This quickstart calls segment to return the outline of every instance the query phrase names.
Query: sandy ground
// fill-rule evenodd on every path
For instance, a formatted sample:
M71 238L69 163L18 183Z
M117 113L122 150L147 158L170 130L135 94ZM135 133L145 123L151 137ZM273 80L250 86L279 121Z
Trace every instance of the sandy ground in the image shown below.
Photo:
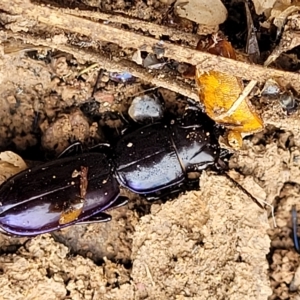
M237 171L232 173L247 190L274 205L277 228L274 228L270 210L262 210L246 195L223 176L209 171L203 173L200 179L200 190L188 192L171 201L164 203L147 203L135 195L129 194L131 200L128 205L111 212L112 221L104 224L82 225L28 239L0 235L0 299L226 299L298 299L299 276L294 279L299 263L299 255L295 252L291 238L291 208L295 203L299 211L300 173L300 115L299 110L288 116L276 99L271 100L262 98L255 104L265 123L265 131L244 139L243 148L230 159L229 166ZM50 157L62 151L71 141L79 139L87 143L104 141L106 132L101 126L108 125L113 129L121 130L125 122L115 121L113 111L125 115L133 96L150 87L150 83L140 79L130 83L118 83L111 81L106 70L98 85L95 97L97 105L95 114L85 115L79 108L91 95L100 66L91 69L82 75L77 75L92 63L83 59L79 61L67 53L49 52L47 48L36 51L7 51L7 44L2 42L0 47L0 145L2 150L11 149L32 160L38 154L41 160L45 152ZM139 5L129 14L146 20L151 15L156 23L161 21L159 10L165 4L159 3L138 1ZM185 98L171 91L160 88L168 109L178 110ZM122 1L103 2L106 10L123 9L129 4ZM6 33L5 29L0 31L2 41ZM99 114L106 117L99 120Z

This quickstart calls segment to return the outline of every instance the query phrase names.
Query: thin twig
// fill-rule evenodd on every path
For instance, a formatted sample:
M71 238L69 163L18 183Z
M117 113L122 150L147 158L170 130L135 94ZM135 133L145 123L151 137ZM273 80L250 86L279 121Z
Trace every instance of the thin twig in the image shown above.
M176 29L169 27L148 22L141 20L126 17L119 15L114 15L100 12L69 9L58 9L63 12L70 15L88 18L88 19L103 20L107 22L106 24L116 23L119 24L123 24L127 25L131 28L138 30L142 30L144 32L148 32L157 38L164 36L168 36L170 40L175 41L182 41L187 42L191 45L196 46L199 39L199 35L194 34L180 31Z
M158 46L164 50L164 56L175 60L179 62L189 63L195 65L203 71L215 70L216 71L250 80L255 80L259 82L265 81L271 77L279 80L282 84L286 85L290 84L296 90L300 91L300 74L273 69L266 68L259 65L251 65L247 63L233 60L173 44L169 42L163 42L151 37L145 36L104 24L100 24L96 22L72 15L68 15L45 6L37 6L26 0L1 0L0 7L0 19L4 27L15 31L33 31L37 25L46 25L46 30L50 26L53 33L53 27L71 33L75 33L89 38L93 41L103 41L116 44L123 48L132 48L154 53Z
M168 72L164 73L162 71L148 70L130 61L125 60L119 61L114 61L100 53L96 53L90 50L67 45L59 45L55 44L50 40L46 40L41 38L33 37L29 34L20 34L11 32L7 32L7 39L15 41L18 39L26 41L31 44L35 44L41 46L58 50L71 54L79 61L91 61L97 63L102 68L111 72L115 72L128 71L134 76L152 84L156 86L166 88L196 101L199 99L198 95L191 85L177 79Z

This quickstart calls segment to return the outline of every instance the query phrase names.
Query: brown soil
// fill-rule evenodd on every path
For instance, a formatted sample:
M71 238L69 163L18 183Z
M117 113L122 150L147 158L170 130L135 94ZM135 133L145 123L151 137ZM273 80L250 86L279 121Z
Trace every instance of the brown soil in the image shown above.
M298 110L288 116L276 99L261 98L253 104L264 120L265 128L263 132L245 138L242 149L233 155L229 163L233 176L249 191L274 206L277 228L273 228L273 221L270 210L262 210L244 193L223 176L207 171L200 176L200 191L191 191L165 203L147 203L137 195L129 194L131 201L124 207L111 211L112 221L104 224L80 225L29 239L0 235L0 299L242 299L287 299L300 297L298 293L299 282L298 255L294 250L291 238L291 208L295 203L300 210L298 202L300 190L300 114ZM55 26L51 18L43 18L50 8L33 2L2 0L0 6L0 114L0 150L14 150L30 160L41 160L58 154L73 141L79 140L89 145L105 141L108 127L116 133L123 129L125 121L113 118L116 113L126 116L132 98L146 89L158 87L169 110L179 111L187 97L197 99L194 83L182 77L178 71L186 63L185 55L192 52L197 40L193 22L178 20L170 13L168 1L126 1L83 1L82 5L73 1L59 1L67 7L78 6L86 12L76 10L69 14L60 7L52 11L65 14L65 20L76 16L82 20L96 13L86 9L101 4L101 10L118 18L111 22L112 28L159 40L160 30L167 35L172 45L165 54L176 61L173 68L149 71L131 61L136 43L133 36L132 47L119 45L118 37L98 39L92 30L79 34L75 29L68 32L62 24ZM138 78L133 82L117 83L109 79L110 72L128 70ZM264 81L267 71L259 66L247 71L246 78ZM94 95L95 103L90 100L100 67L105 70ZM151 52L150 40L143 40L145 51ZM141 27L138 22L129 22L130 18L144 20ZM84 103L89 109L89 114L79 109ZM171 17L175 25L166 32ZM229 61L225 61L217 67L225 68ZM105 25L105 17L101 15L103 21L94 23ZM187 54L174 50L183 47ZM298 75L286 72L294 80ZM207 59L217 60L214 56L207 55ZM248 64L239 62L242 69ZM231 73L229 68L222 71ZM191 55L194 60L201 59ZM273 76L271 68L268 75Z

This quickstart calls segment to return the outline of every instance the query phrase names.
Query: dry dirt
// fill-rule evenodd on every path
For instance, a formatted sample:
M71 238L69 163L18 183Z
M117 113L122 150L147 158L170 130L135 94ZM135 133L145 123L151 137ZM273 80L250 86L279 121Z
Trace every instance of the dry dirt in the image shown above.
M300 299L299 276L299 256L294 249L291 237L291 207L295 204L300 212L299 196L300 187L300 111L287 115L277 99L261 98L254 103L265 122L265 131L245 138L242 149L233 155L229 163L230 168L239 171L231 173L248 191L274 205L277 227L274 228L270 209L262 210L244 193L223 176L209 171L203 173L200 179L200 190L186 193L171 201L164 203L148 203L131 193L128 205L110 212L113 220L105 224L82 225L28 239L0 235L0 299L162 299ZM94 66L85 54L79 57L51 48L51 44L61 45L62 39L78 47L78 53L84 53L84 46L91 43L78 36L68 36L56 28L45 28L37 26L36 31L26 32L11 26L11 22L2 11L0 3L0 108L0 150L13 150L19 153L32 164L32 160L41 160L59 153L74 140L80 140L88 145L106 140L107 132L119 132L126 121L115 120L116 113L127 117L126 113L133 96L153 87L146 71L133 82L119 83L112 81L109 76L115 62L130 57L134 51L130 49L123 50L111 43L101 44L98 51L109 52L113 59L97 86L94 96L96 102L90 102L100 65ZM168 12L168 1L134 1L122 1L101 1L102 9L109 12L123 12L128 16L162 24ZM160 86L167 109L177 111L184 103L185 97ZM182 21L175 25L190 34L193 30L192 22ZM49 46L25 45L39 39L46 40ZM79 109L84 102L89 110L89 114ZM97 6L99 1L84 1L88 5ZM192 36L185 43L193 47ZM182 80L182 86L194 83ZM152 83L163 82L162 76ZM111 127L110 131L102 129L104 125ZM67 6L77 5L66 1ZM170 68L167 72L173 74L174 69Z

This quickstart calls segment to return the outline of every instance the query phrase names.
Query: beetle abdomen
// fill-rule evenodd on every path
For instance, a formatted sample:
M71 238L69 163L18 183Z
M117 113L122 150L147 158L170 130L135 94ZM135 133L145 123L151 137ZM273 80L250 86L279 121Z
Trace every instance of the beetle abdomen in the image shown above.
M85 219L110 207L119 195L119 189L117 181L111 174L111 167L107 155L100 153L86 153L75 157L68 157L56 160L31 169L28 169L14 176L6 181L0 188L0 198L1 202L0 213L1 227L7 232L20 235L34 235L58 229Z

